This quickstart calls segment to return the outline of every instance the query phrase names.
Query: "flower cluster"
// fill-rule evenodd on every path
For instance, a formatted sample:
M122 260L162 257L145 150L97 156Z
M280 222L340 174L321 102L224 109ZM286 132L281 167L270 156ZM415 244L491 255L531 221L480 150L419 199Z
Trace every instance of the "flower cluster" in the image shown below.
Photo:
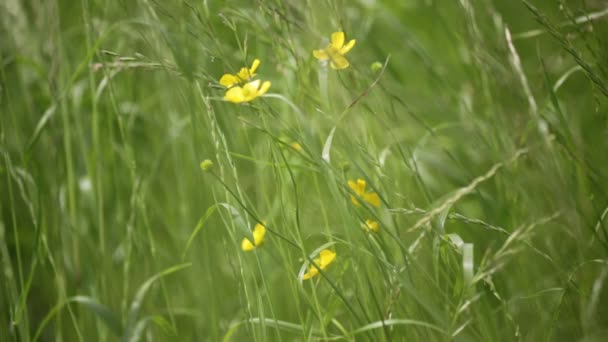
M380 198L378 194L374 192L366 190L366 181L362 179L357 179L356 181L350 180L347 183L351 190L350 199L355 206L361 207L360 200L369 204L376 208L380 207ZM319 270L324 270L335 260L337 253L328 249L324 249L319 254L318 258L314 259L314 265L309 265L307 272L302 275L302 280L307 280L319 275ZM266 227L261 223L256 224L252 233L254 241L252 241L248 238L243 238L241 245L241 249L246 252L252 251L262 245L266 232ZM361 226L368 232L379 233L379 224L376 220L367 219Z
M255 59L250 68L243 67L235 74L225 74L220 78L219 83L226 88L226 92L223 100L234 103L240 103L249 102L265 94L271 86L271 81L254 80L255 73L261 63L259 59ZM356 41L354 38L345 44L345 36L344 32L335 32L331 34L331 40L325 49L313 50L313 56L321 61L330 61L331 68L336 69L346 69L350 64L345 56L355 45Z
M250 67L242 67L236 74L224 74L218 82L226 89L223 99L228 102L237 103L249 102L265 94L271 86L271 81L263 81L255 78L257 70L261 63L259 59L254 59ZM332 69L340 70L349 67L350 63L345 56L356 44L356 40L352 39L346 43L344 32L334 32L328 45L323 49L313 50L313 56L324 63L328 61ZM366 191L366 182L361 178L356 181L349 180L348 185L352 191L350 195L351 202L356 206L361 207L361 201L377 208L380 206L380 197L374 192ZM319 274L320 270L324 270L336 259L337 253L329 249L322 249L302 277L303 281L313 278ZM254 226L252 234L253 241L248 237L242 238L241 249L245 252L250 252L262 246L267 231L265 224L259 223ZM377 221L367 220L362 226L368 231L377 233L380 229ZM297 152L302 150L300 143L294 142L288 145ZM212 162L202 162L201 169L206 170L211 168Z

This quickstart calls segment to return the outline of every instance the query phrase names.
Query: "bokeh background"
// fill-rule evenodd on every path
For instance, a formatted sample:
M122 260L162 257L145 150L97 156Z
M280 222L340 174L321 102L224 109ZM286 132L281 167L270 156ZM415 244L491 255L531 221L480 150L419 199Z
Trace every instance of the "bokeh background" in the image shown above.
M608 3L600 0L408 0L306 1L2 0L0 14L0 341L159 341L444 340L471 341L602 341L608 334L608 222L608 109ZM273 82L268 95L245 104L225 103L219 77L250 65L255 58L261 59L257 77ZM313 58L312 50L325 47L332 31L356 40L347 69L335 70ZM347 181L361 179L383 199L380 208L352 205ZM336 252L336 260L317 277L303 281L300 274L323 247ZM269 228L263 244L251 252L241 251L241 242L262 219ZM380 231L371 234L360 227L367 218L379 221ZM214 167L204 172L199 165L209 159Z

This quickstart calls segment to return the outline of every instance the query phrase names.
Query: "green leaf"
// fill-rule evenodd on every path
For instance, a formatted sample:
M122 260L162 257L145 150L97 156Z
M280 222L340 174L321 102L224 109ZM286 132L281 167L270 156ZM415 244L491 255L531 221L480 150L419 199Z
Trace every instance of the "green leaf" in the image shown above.
M352 332L353 336L354 335L388 326L401 325L410 325L421 326L426 327L441 333L447 335L446 331L435 325L422 321L407 319L388 319L390 320L379 321L368 324Z

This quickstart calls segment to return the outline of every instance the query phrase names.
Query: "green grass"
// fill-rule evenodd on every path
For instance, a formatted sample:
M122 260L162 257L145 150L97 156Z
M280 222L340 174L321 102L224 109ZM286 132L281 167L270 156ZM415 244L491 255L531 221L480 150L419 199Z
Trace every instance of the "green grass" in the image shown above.
M203 1L3 0L0 11L0 341L182 340L187 341L514 341L601 341L608 333L608 170L608 9L603 1L586 0L332 1ZM219 78L250 64L259 57L258 78L273 82L268 94L245 104L226 103ZM313 58L312 50L325 47L332 32L342 30L358 43L347 55L351 67L337 71ZM382 199L380 207L353 205L348 181L360 178ZM336 252L336 260L310 280L300 280L324 248ZM250 253L241 251L241 243L262 220L268 229L263 244ZM380 222L379 233L367 233L361 226L368 218ZM214 166L204 172L199 165L209 159Z

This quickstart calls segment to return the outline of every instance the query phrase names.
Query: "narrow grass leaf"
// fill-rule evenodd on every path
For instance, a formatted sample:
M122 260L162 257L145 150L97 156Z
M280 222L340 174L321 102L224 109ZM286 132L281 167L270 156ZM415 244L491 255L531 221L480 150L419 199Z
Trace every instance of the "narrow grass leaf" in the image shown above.
M428 328L438 332L444 335L447 335L446 331L435 325L422 321L407 319L388 319L390 320L378 321L374 322L366 325L353 331L351 335L355 335L373 330L382 328L387 326L408 325L419 326Z
M36 341L46 326L55 315L66 305L70 303L77 303L82 305L97 315L113 334L117 337L123 336L123 328L121 323L119 317L106 306L97 302L95 299L87 296L76 296L67 299L63 302L58 304L50 310L48 314L44 317L35 334L32 340Z
M161 278L176 272L183 269L191 266L191 263L184 263L169 268L153 276L141 285L136 294L131 304L125 329L125 334L122 338L126 341L129 341L135 332L137 317L141 308L144 299L148 291L155 282Z
M304 326L284 321L274 319L270 318L256 318L240 321L232 325L224 336L222 340L224 342L229 342L231 337L237 330L237 329L245 324L263 324L268 327L296 334L304 335L307 330ZM322 332L316 329L312 328L308 330L313 334L313 336L318 338L322 337Z

